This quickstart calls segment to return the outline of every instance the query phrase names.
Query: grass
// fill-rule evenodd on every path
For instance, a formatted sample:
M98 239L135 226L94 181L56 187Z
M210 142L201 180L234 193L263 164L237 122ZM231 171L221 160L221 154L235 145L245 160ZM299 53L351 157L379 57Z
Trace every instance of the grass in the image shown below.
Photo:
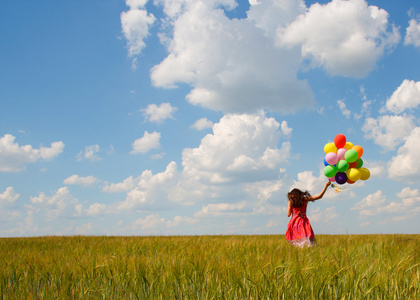
M0 239L0 291L2 299L170 299L420 299L420 235L347 235L339 236L317 235L318 247L298 249L289 245L283 236L268 235L264 236L187 236L165 237L131 237L79 236L60 237L6 238Z

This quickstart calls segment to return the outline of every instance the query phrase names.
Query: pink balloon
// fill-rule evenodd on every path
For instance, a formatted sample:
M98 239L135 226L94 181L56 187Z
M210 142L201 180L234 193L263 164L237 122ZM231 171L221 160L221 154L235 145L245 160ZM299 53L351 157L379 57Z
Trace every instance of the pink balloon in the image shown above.
M333 152L330 152L326 154L325 159L327 163L331 165L335 165L338 161L338 159L337 154Z
M337 150L337 153L338 161L341 160L345 160L344 156L347 150L348 149L343 148L341 148Z
M335 182L335 177L332 177L327 179L330 180L328 181Z

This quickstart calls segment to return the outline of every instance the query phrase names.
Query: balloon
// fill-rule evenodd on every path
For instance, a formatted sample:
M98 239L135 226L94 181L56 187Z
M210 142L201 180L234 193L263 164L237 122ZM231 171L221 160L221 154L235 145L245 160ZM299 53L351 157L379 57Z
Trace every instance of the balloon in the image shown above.
M352 184L353 184L355 183L356 182L349 179L347 179L347 183Z
M349 169L352 168L357 168L357 162L351 162L353 163L349 163Z
M358 154L355 149L352 149L348 150L345 154L345 160L350 163L355 162L358 158Z
M345 146L343 147L347 150L348 150L352 149L353 145L354 144L350 142L346 142Z
M337 164L338 159L336 153L332 152L330 152L326 154L325 159L328 164L333 165Z
M328 166L330 164L327 163L325 157L324 159L324 166Z
M342 134L337 134L334 139L334 143L337 148L343 148L345 146L346 142L346 137Z
M360 158L356 160L356 168L361 168L363 165L363 160Z
M348 149L342 148L338 149L337 152L338 160L343 160L345 159L344 156L347 150Z
M365 180L369 179L370 175L370 171L368 169L364 168L360 168L361 176L360 180L361 178L361 180Z
M346 173L338 172L335 177L336 182L339 184L343 184L347 182L347 177Z
M346 171L347 178L353 181L356 181L360 179L361 177L361 171L359 169L355 168L351 168Z
M336 167L329 165L324 168L324 175L328 178L334 177L336 175L337 171Z
M328 143L324 146L324 150L325 154L330 153L328 152L332 152L336 153L337 152L337 148L334 143Z
M340 172L346 172L349 167L349 165L347 161L345 160L341 160L337 163L336 167L339 173Z
M335 177L332 177L327 179L330 180L328 181L335 182Z
M363 154L363 148L361 146L357 145L355 146L353 146L352 149L356 151L358 154L358 158L360 158Z

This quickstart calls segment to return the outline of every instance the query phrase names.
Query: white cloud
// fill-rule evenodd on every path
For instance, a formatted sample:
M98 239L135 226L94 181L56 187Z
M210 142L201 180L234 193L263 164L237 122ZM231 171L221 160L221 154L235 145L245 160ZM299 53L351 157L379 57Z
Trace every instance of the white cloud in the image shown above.
M413 116L399 115L385 115L378 118L379 119L370 118L366 118L364 125L362 128L365 134L365 138L372 139L377 144L387 150L393 150L397 146L402 143L405 139L415 127L415 119Z
M43 208L39 211L45 214L46 220L50 221L58 219L62 217L70 218L74 217L78 217L82 215L82 206L75 197L73 197L67 187L62 187L50 196L46 195L44 192L39 193L38 197L29 197L32 204L29 208Z
M225 203L209 204L205 206L199 211L194 214L194 217L198 218L209 217L216 217L225 216L236 217L240 216L249 215L253 212L249 209L249 205L245 202L240 202L238 203Z
M156 214L152 214L150 215L145 217L144 219L140 218L133 222L133 227L136 228L140 227L141 230L149 230L158 229L158 227L165 225L165 219L160 217L160 215ZM140 232L141 235L144 232Z
M179 82L191 85L193 90L186 96L190 103L212 109L233 112L248 112L263 108L290 112L313 104L313 94L306 81L297 78L300 60L299 53L291 49L278 48L274 44L274 33L277 26L285 23L281 16L293 19L301 10L301 2L293 0L285 0L281 5L274 1L265 1L258 5L251 6L248 12L249 19L229 19L219 7L221 1L196 1L175 2L179 5L170 12L173 31L171 35L166 34L164 40L168 42L169 55L158 65L151 70L152 83L157 87L174 88ZM169 1L164 1L166 14L166 7ZM223 4L235 3L233 0Z
M139 178L133 178L133 176L131 176L127 178L122 182L118 183L111 183L104 186L102 190L105 192L113 193L126 192L134 188L137 184L139 180Z
M141 110L148 121L153 122L160 123L164 121L165 119L169 118L173 119L172 113L173 114L177 109L176 107L172 107L170 103L163 103L158 106L155 104L151 104L145 109Z
M87 160L94 161L98 161L103 159L97 156L97 153L99 153L100 149L99 145L92 145L90 146L86 146L84 152L82 151L80 151L76 157L77 161L81 161L85 159Z
M160 141L161 133L157 132L147 133L149 132L145 131L144 136L141 138L135 140L132 145L133 149L130 153L132 154L141 153L145 153L151 150L152 149L156 149L160 147Z
M81 185L86 187L94 184L99 182L101 181L97 178L93 176L91 176L81 177L77 175L72 175L64 180L63 183L63 184L72 185Z
M19 172L25 170L25 165L29 163L33 163L41 159L44 160L51 160L55 158L63 152L64 147L64 143L60 141L51 143L51 147L45 147L41 146L39 149L35 149L30 145L19 146L19 144L14 142L15 141L15 137L9 134L6 134L2 137L0 137L0 172Z
M404 42L405 45L413 45L416 47L420 47L420 23L415 20L416 19L412 19L409 21L409 25L406 30L406 34Z
M213 122L209 120L206 118L202 118L198 120L190 127L197 130L201 130L214 127L213 126Z
M290 138L293 130L291 129L293 128L288 127L288 125L287 121L282 121L281 126L281 130L282 132L284 137L286 138Z
M338 104L341 111L344 116L348 119L350 118L351 114L350 109L349 111L346 107L345 101L341 99L337 101Z
M22 215L20 211L16 205L18 200L20 196L13 188L14 187L7 187L4 192L0 194L0 223L5 222L14 222L14 219L18 218Z
M384 55L386 50L392 49L399 42L400 36L398 29L392 26L392 30L388 32L388 12L375 6L369 6L365 0L355 0L350 1L334 0L324 5L314 3L305 13L299 16L289 26L278 29L278 44L291 47L296 46L300 47L302 56L311 60L314 66L322 66L329 74L350 77L364 77L375 68L377 61Z
M408 109L412 109L417 108L420 104L420 81L416 82L413 80L409 80L405 79L402 83L387 101L386 103L386 107L390 112L397 113L401 113Z
M125 201L120 202L115 205L115 209L119 211L139 208L148 209L152 207L158 209L166 208L170 205L169 200L170 193L176 184L178 180L177 164L175 162L171 162L167 167L165 171L154 175L150 170L144 171L138 179L137 185L127 193Z
M236 115L230 114L223 117L218 124L213 125L213 134L208 134L202 139L199 147L191 149L184 149L182 156L183 160L183 175L186 177L195 178L199 181L205 183L215 184L239 182L251 182L257 180L264 180L276 178L278 175L280 166L286 164L290 155L291 145L289 142L283 142L280 149L277 147L282 137L282 133L279 129L280 125L274 118L268 118L262 113L253 115L248 114Z
M172 228L177 227L184 225L189 226L198 222L198 219L194 218L185 217L179 216L175 216L172 220L168 220L166 223L166 225L168 228Z
M378 191L364 198L351 209L355 210L359 210L359 214L366 217L379 215L384 216L389 215L391 216L390 220L398 222L399 221L403 221L420 215L420 197L418 189L413 190L407 187L397 194L397 197L401 199L388 202L380 189Z
M6 203L12 203L16 201L21 196L12 188L14 187L7 187L5 191L1 194L0 195L0 207L1 207Z
M392 158L389 164L388 173L390 178L402 180L406 180L410 182L416 182L420 181L417 179L420 174L420 152L418 147L420 139L420 127L416 127L416 128L412 130L404 140L405 143L398 150L397 155Z
M122 12L120 17L121 19L122 30L124 35L127 40L128 53L130 57L140 54L145 45L144 39L149 35L149 30L150 26L154 23L156 19L152 14L148 14L146 10L141 8L145 5L147 1L131 0L127 0L125 4L131 8L127 12ZM136 67L136 58L133 59L133 69L137 68Z
M315 209L312 209L308 215L311 222L316 223L322 222L323 223L328 223L339 218L339 214L337 213L336 212L336 206L326 208L323 212L320 207L316 207Z

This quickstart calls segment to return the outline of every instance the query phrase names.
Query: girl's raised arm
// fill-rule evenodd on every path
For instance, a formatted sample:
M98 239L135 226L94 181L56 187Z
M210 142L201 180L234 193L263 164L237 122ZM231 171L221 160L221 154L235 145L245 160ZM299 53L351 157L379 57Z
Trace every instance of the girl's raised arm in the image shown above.
M313 201L321 199L324 195L327 189L331 184L331 183L329 180L325 185L322 191L319 195L315 196L309 198L308 201Z

